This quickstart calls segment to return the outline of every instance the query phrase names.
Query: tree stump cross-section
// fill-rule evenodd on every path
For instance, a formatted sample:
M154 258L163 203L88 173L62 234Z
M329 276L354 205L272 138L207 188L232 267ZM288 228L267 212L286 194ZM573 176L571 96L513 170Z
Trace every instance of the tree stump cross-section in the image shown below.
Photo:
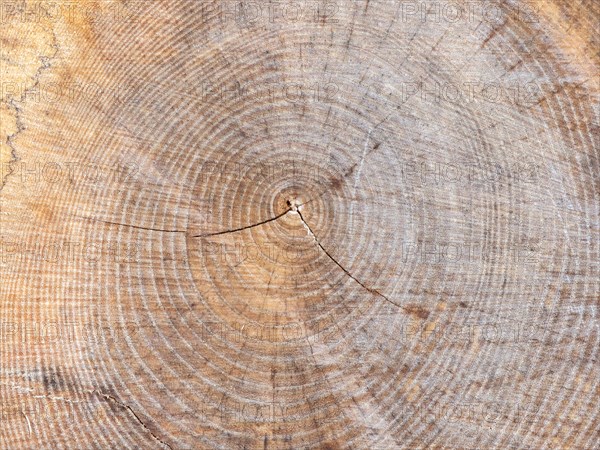
M263 0L10 0L0 0L0 449L600 449L600 125L600 4L593 0Z

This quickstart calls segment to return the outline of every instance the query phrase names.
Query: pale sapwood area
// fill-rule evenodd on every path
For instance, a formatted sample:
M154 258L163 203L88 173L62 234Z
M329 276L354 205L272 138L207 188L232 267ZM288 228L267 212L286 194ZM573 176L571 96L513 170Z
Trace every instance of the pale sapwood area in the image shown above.
M0 165L0 449L600 449L599 303L600 299L599 3L593 0L497 1L306 0L293 2L180 0L44 2L0 1Z

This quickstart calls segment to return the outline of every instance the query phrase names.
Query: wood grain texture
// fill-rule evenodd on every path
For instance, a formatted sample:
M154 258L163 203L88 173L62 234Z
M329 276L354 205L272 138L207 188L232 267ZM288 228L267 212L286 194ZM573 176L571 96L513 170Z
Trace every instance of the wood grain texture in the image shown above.
M600 314L599 3L592 0L498 1L202 1L182 0L45 2L1 0L0 210L0 447L4 449L347 449L596 449L600 447Z

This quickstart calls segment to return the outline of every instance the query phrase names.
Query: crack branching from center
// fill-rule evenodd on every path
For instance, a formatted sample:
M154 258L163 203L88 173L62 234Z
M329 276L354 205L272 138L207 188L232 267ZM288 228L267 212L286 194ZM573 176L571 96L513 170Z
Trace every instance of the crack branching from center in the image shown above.
M148 231L152 231L168 233L186 233L182 230L168 229L164 229L148 227L141 226L122 223L102 220L99 221L106 224L112 225L131 228L136 229Z
M366 290L371 293L382 298L391 304L401 309L406 310L403 306L396 303L386 296L377 290L369 287L355 277L343 266L332 256L320 242L316 236L312 229L304 218L299 208L295 212L297 213L310 235L312 236L316 243L327 256L330 260L334 262L346 275Z
M289 207L287 210L280 214L276 216L257 223L238 228L234 229L226 230L218 232L194 235L190 237L197 238L202 238L221 235L225 234L234 233L245 230L254 228L279 219L287 214L293 210Z
M169 449L173 450L172 446L162 440L153 433L140 418L131 407L123 403L119 400L113 396L94 389L89 393L94 393L102 397L107 400L111 401L115 403L121 407L129 411L134 418L141 424L143 428L147 430L152 437L158 442Z

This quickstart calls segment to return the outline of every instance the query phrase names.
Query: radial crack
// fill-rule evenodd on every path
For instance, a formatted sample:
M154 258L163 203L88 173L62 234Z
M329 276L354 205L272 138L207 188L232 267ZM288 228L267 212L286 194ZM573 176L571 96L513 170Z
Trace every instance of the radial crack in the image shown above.
M191 236L194 238L201 238L214 236L226 234L233 233L257 227L267 223L272 222L282 217L293 210L289 207L287 210L280 214L276 216L260 222L242 227L234 229L211 233L196 235Z
M401 309L406 310L403 306L398 304L394 302L386 296L377 290L373 288L367 286L355 277L332 256L324 247L317 238L315 234L304 218L302 214L298 208L295 212L299 215L299 216L304 225L315 241L316 243L321 249L329 258L332 261L349 277L366 290L371 293L382 298L391 304Z
M185 231L181 230L170 230L155 228L139 226L129 224L125 224L116 222L101 220L94 219L88 218L88 219L97 221L111 225L119 226L137 229L149 231L153 231L169 233L185 233Z
M95 389L90 393L95 393L106 399L115 403L123 408L128 410L133 416L142 426L144 428L148 431L153 438L164 446L172 450L173 450L173 447L156 436L145 424L139 417L131 407L123 403L113 396L99 391Z
M74 404L81 402L78 400L73 400L60 396L56 396L40 394L30 396L33 398L40 399L46 399L56 401L63 401L67 403ZM13 383L10 384L6 383L0 383L0 385L5 386L11 387L16 390L20 393L28 393L35 394L36 392L34 389L17 385Z

